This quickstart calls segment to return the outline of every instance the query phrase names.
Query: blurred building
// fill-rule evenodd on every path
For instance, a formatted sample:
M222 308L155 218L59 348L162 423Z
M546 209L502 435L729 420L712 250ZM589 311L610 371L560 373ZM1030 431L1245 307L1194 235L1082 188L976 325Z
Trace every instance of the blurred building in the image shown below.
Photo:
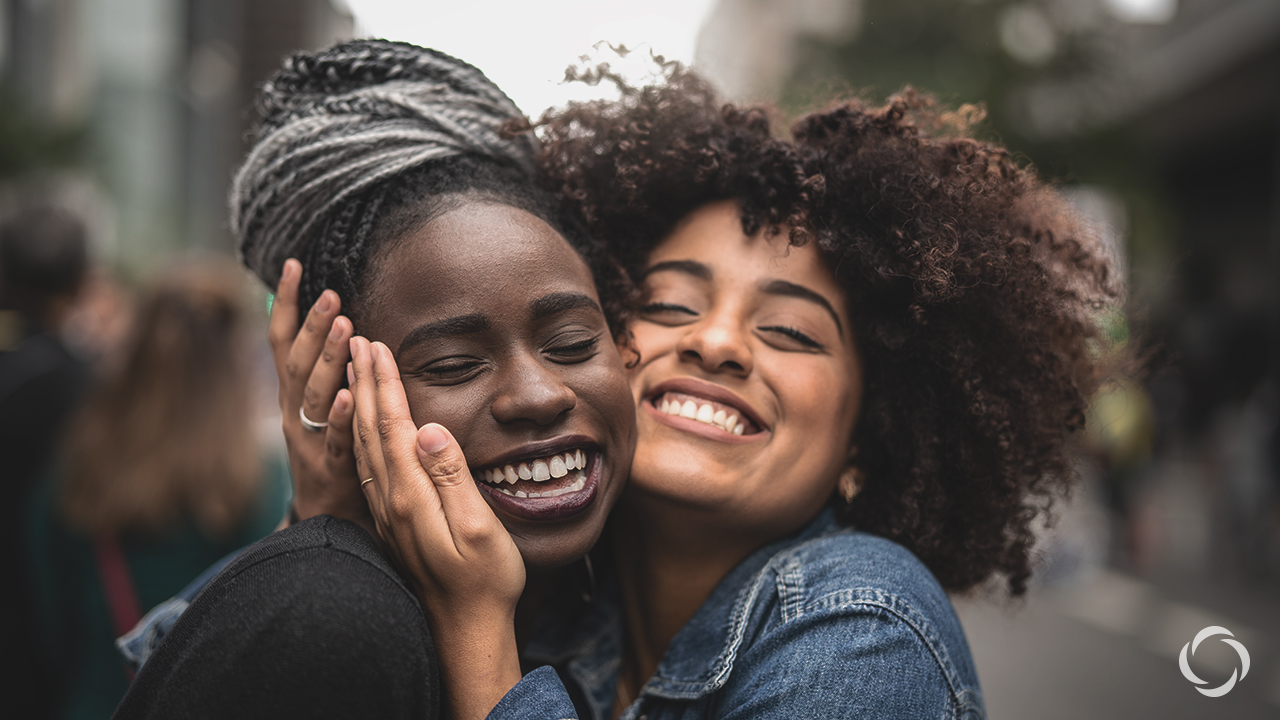
M14 157L0 179L11 182L60 167L91 174L113 206L120 266L144 270L170 250L186 247L230 250L225 194L233 171L245 151L255 89L290 51L318 48L353 34L353 18L339 0L0 0L0 83L8 109L0 112L0 145L0 158ZM70 159L65 152L32 153L31 148L50 144L49 135L73 137L78 151Z

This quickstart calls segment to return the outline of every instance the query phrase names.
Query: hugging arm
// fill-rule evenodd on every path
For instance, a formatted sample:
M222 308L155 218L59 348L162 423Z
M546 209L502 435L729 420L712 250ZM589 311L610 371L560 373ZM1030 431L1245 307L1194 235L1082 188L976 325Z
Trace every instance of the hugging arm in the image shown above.
M453 717L460 720L482 719L521 678L514 628L515 607L525 585L524 563L511 537L479 493L457 441L441 425L425 424L420 430L414 425L395 362L387 346L357 337L351 341L357 456L361 477L373 479L361 485L375 521L381 543L409 581L425 612L436 644L447 703Z

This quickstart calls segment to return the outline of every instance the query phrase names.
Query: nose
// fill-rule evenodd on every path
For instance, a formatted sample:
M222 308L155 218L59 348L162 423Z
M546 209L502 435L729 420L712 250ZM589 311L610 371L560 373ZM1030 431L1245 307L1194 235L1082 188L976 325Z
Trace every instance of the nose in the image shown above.
M677 347L681 359L698 364L708 372L728 373L745 378L753 369L752 355L739 318L728 309L705 316L699 321L687 326L687 332L680 338Z
M576 406L576 394L551 367L547 366L530 356L521 360L502 374L501 387L491 403L491 411L495 419L503 423L527 421L540 425L549 425Z

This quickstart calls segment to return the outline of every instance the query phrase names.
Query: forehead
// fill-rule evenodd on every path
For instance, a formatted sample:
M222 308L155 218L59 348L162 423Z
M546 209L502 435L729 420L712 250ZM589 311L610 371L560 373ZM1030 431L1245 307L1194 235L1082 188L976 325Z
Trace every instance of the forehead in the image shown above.
M736 202L719 202L696 210L683 220L672 233L654 248L649 257L649 264L680 260L695 260L710 267L717 281L738 280L754 284L760 280L779 279L802 285L826 295L832 300L843 300L844 294L818 249L811 243L798 247L789 245L785 232L769 238L763 230L752 236L744 234ZM838 308L844 303L832 303Z
M491 202L471 202L442 214L393 244L378 261L368 281L368 317L363 324L371 339L393 341L397 328L406 333L409 327L431 317L447 317L483 311L501 317L526 308L531 301L552 292L575 291L597 297L590 270L564 238L544 221L524 210Z

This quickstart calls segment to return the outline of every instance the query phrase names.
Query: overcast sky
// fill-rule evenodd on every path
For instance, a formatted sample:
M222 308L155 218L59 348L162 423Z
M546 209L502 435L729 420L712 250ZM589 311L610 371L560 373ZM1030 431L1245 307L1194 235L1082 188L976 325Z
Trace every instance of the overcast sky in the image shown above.
M715 0L453 0L449 2L404 0L343 0L355 17L357 35L407 41L444 51L476 65L508 93L527 115L536 116L546 107L592 96L593 91L582 87L560 85L565 68L584 54L592 54L595 43L607 41L634 47L642 43L669 58L692 62L698 30ZM648 66L635 58L622 64L628 77L638 78Z

